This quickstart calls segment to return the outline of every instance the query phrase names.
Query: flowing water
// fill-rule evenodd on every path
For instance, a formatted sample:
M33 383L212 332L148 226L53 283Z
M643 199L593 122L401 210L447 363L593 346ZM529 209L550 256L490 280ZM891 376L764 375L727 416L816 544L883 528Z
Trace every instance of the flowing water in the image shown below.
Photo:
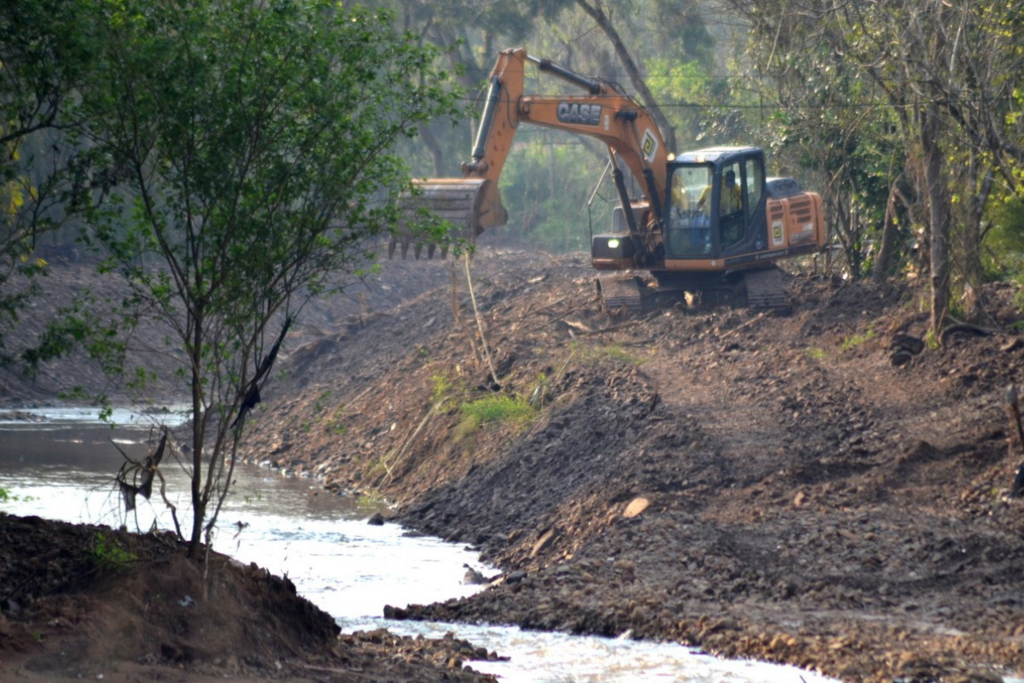
M607 683L643 680L731 682L812 683L830 680L799 669L755 662L720 660L678 645L523 631L513 627L391 621L381 618L383 605L423 604L472 594L479 588L461 584L468 565L487 574L495 571L480 564L475 553L437 539L407 535L398 525L371 526L365 520L379 508L323 492L310 480L286 478L268 469L245 465L235 469L233 491L220 515L213 547L244 562L254 562L277 574L289 576L303 595L334 616L345 632L386 627L396 634L440 637L451 631L475 645L511 658L506 662L471 662L472 668L500 676L503 681L530 683ZM0 421L0 489L7 489L9 500L0 504L3 512L148 530L154 525L171 529L173 521L155 492L152 505L140 498L137 510L127 517L112 479L127 455L138 460L152 447L151 417L118 410L113 417L119 428L99 424L96 411L77 409L43 409L35 411L42 423ZM166 461L161 469L167 474L167 498L187 515L187 477Z

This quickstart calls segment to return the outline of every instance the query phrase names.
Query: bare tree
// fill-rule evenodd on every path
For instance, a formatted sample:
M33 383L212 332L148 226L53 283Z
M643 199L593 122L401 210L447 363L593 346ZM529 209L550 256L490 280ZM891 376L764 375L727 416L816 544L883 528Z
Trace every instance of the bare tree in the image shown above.
M632 54L614 25L611 13L606 11L602 0L575 0L576 4L589 16L594 20L611 42L616 55L626 71L631 83L636 90L641 101L651 114L660 129L668 149L673 152L679 151L676 145L675 132L674 128L668 121L647 85L643 75Z

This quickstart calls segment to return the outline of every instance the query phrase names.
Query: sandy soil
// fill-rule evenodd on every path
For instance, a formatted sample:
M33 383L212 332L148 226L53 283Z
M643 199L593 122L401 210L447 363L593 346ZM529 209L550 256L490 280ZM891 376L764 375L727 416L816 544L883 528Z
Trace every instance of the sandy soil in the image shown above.
M810 272L786 277L791 315L675 306L633 317L608 314L599 303L587 259L486 247L472 261L473 289L480 327L461 267L439 263L395 263L359 297L316 304L283 354L280 370L266 387L246 445L246 458L292 472L309 471L329 490L373 492L398 503L394 518L409 526L478 547L503 573L491 588L470 599L394 611L397 616L514 623L530 627L684 642L723 654L790 663L852 681L985 681L1024 671L1024 515L1020 502L1007 496L1024 455L1007 415L1006 386L1022 382L1021 316L1012 287L989 286L987 333L951 332L941 347L894 355L925 336L924 294L910 285L877 287ZM498 397L512 398L523 418L474 422L471 409ZM5 386L7 401L32 392L11 379Z

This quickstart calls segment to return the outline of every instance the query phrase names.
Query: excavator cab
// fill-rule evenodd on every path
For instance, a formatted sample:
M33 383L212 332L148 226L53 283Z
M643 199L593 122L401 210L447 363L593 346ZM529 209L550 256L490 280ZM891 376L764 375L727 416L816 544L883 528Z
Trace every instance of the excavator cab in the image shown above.
M668 165L669 179L665 206L669 207L664 218L664 252L666 263L676 260L712 260L764 250L766 242L764 156L759 148L722 147L682 154Z
M786 306L780 271L771 264L778 259L819 251L826 241L819 194L805 191L791 178L766 178L764 153L756 147L714 147L683 153L665 160L665 182L649 195L652 201L630 202L632 211L621 211L629 229L613 224L614 233L592 237L592 263L596 270L625 271L640 267L649 271L658 285L654 287L634 276L598 278L598 287L606 306L642 310L649 302L687 292L703 303L780 307Z

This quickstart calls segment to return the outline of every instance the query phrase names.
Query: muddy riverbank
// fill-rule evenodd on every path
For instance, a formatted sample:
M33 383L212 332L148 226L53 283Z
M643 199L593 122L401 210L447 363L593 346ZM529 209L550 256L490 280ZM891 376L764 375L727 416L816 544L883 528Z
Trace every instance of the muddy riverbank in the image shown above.
M329 490L358 490L394 500L402 523L476 547L503 571L500 582L473 598L411 609L406 616L519 623L523 626L687 642L717 653L791 663L851 681L996 680L1024 668L1024 511L1007 495L1024 455L1007 421L1006 387L1024 380L1018 292L1004 285L986 288L990 319L949 334L941 347L927 343L921 292L908 285L878 287L811 272L786 276L792 314L778 317L749 310L696 310L678 306L630 318L602 311L585 257L557 257L507 249L483 249L474 259L472 272L479 326L461 267L452 293L450 263L393 264L364 295L319 305L281 355L281 370L267 385L246 445L246 458L317 479Z
M464 277L453 299L450 285L424 293L389 311L357 319L292 353L287 379L272 386L247 447L249 457L318 476L329 489L369 489L400 503L396 517L422 531L474 545L504 570L504 582L473 598L411 610L414 617L513 622L529 627L681 641L727 655L793 663L848 680L995 680L1024 666L1024 512L1007 494L1024 453L1011 440L1004 392L1021 378L1020 313L1011 287L988 288L990 318L974 330L950 331L942 348L926 343L922 293L909 286L878 287L811 272L785 278L793 313L779 317L748 310L694 310L679 306L631 318L608 315L600 306L585 259L490 250L474 260L474 293L484 332L479 335ZM478 409L499 396L530 406L525 419L479 419Z

